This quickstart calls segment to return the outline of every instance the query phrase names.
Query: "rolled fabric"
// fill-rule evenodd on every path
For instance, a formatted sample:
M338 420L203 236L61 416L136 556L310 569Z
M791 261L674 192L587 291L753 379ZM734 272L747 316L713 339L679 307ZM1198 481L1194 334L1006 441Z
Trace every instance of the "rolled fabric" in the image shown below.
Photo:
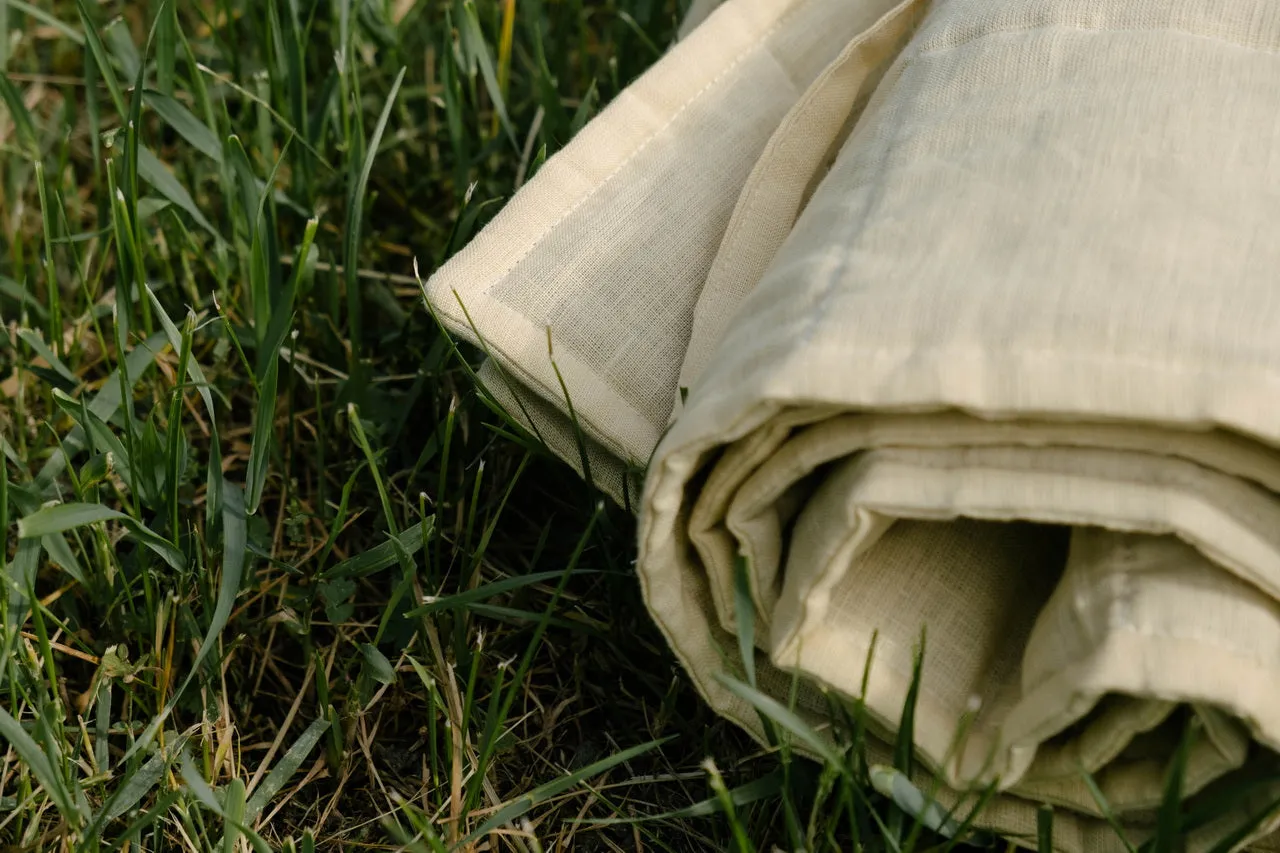
M492 354L481 376L500 400L570 463L640 513L638 572L653 616L704 697L720 713L762 738L756 712L721 682L741 625L751 624L758 686L785 702L798 675L801 713L821 727L829 696L861 697L883 742L896 733L922 629L927 640L913 730L918 753L950 803L993 781L1002 791L977 822L1016 839L1033 836L1037 802L1059 805L1055 844L1067 853L1124 850L1081 777L1089 772L1135 842L1149 835L1184 724L1195 717L1203 730L1188 759L1185 793L1194 802L1280 765L1280 238L1280 3L1256 0L726 0L544 167L479 236L428 282L428 298L446 325ZM1262 785L1191 836L1189 850L1208 849L1280 792ZM743 564L751 613L738 613L738 563ZM1271 819L1249 839L1270 846Z

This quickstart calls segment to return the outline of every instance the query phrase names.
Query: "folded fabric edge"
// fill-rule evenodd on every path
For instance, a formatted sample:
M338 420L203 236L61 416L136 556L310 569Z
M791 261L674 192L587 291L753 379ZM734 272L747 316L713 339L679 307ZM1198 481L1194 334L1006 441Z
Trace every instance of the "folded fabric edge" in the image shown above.
M563 222L608 184L625 177L624 170L638 153L653 143L695 102L714 96L717 88L732 81L734 69L766 44L768 38L805 0L736 0L731 4L715 4L714 14L622 92L540 169L469 243L428 278L425 294L441 321L460 338L482 346L531 391L566 412L556 367L570 391L580 398L575 415L583 431L610 452L623 457L649 456L666 423L654 423L601 380L598 367L567 349L556 352L554 367L547 351L547 329L489 294Z
M561 410L516 381L492 360L488 359L480 367L476 377L482 388L503 411L533 435L550 452L572 468L577 474L608 497L618 506L637 513L642 486L643 461L626 461L574 427L574 422Z

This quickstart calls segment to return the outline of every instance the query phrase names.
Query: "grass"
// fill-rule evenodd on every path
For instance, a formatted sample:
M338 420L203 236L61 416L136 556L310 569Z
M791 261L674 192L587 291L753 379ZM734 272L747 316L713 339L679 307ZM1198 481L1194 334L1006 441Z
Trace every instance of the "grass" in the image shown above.
M419 280L467 240L511 193L669 44L683 8L676 0L208 0L190 1L0 0L0 450L0 739L0 843L13 850L137 851L468 850L948 850L956 844L923 823L974 843L961 815L939 815L896 770L866 765L858 707L835 709L843 747L832 747L746 682L731 685L771 720L775 746L763 751L701 704L645 614L632 571L632 519L599 499L475 393L466 366L422 306ZM821 746L826 763L792 760L795 742Z

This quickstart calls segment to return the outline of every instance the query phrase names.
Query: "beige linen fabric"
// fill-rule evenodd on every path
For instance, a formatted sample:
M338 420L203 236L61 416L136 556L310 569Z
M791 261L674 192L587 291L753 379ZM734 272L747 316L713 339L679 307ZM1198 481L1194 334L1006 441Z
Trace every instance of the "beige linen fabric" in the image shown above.
M1195 717L1204 731L1188 762L1187 790L1193 804L1242 778L1280 766L1280 295L1280 109L1280 3L1256 0L726 0L542 169L477 238L428 282L428 297L447 326L493 354L481 377L503 404L615 498L640 508L639 574L653 615L708 703L759 736L756 714L719 682L743 619L753 619L760 686L785 699L793 673L806 685L802 710L821 726L825 691L864 696L880 737L895 732L922 627L928 634L915 731L920 758L945 784L944 801L997 779L1002 792L979 823L1015 838L1033 834L1037 801L1060 805L1055 843L1069 853L1122 850L1080 777L1088 769L1137 842L1151 825L1168 764L1186 722ZM1190 839L1191 850L1206 849L1279 792L1263 787ZM751 613L737 613L733 569L740 556L748 567Z

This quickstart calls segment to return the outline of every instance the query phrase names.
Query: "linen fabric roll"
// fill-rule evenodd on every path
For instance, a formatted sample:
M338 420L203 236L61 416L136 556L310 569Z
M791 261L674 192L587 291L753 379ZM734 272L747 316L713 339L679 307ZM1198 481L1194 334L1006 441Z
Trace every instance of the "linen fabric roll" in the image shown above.
M1081 778L1088 769L1136 842L1149 833L1169 762L1188 718L1203 728L1188 763L1186 791L1194 804L1280 760L1280 342L1280 239L1280 5L1262 0L726 0L552 159L475 240L428 282L428 298L447 325L492 353L481 376L496 396L568 461L640 512L639 573L652 614L703 695L719 712L760 736L756 714L718 680L742 620L752 621L760 685L784 700L794 674L807 686L800 709L821 726L824 694L861 696L884 740L896 731L922 627L928 634L914 732L920 758L945 784L944 801L996 780L1003 792L978 822L1015 838L1033 834L1036 802L1060 805L1055 843L1069 853L1123 849ZM1279 792L1263 785L1190 838L1191 849L1206 849ZM735 565L746 563L752 613L736 613Z

